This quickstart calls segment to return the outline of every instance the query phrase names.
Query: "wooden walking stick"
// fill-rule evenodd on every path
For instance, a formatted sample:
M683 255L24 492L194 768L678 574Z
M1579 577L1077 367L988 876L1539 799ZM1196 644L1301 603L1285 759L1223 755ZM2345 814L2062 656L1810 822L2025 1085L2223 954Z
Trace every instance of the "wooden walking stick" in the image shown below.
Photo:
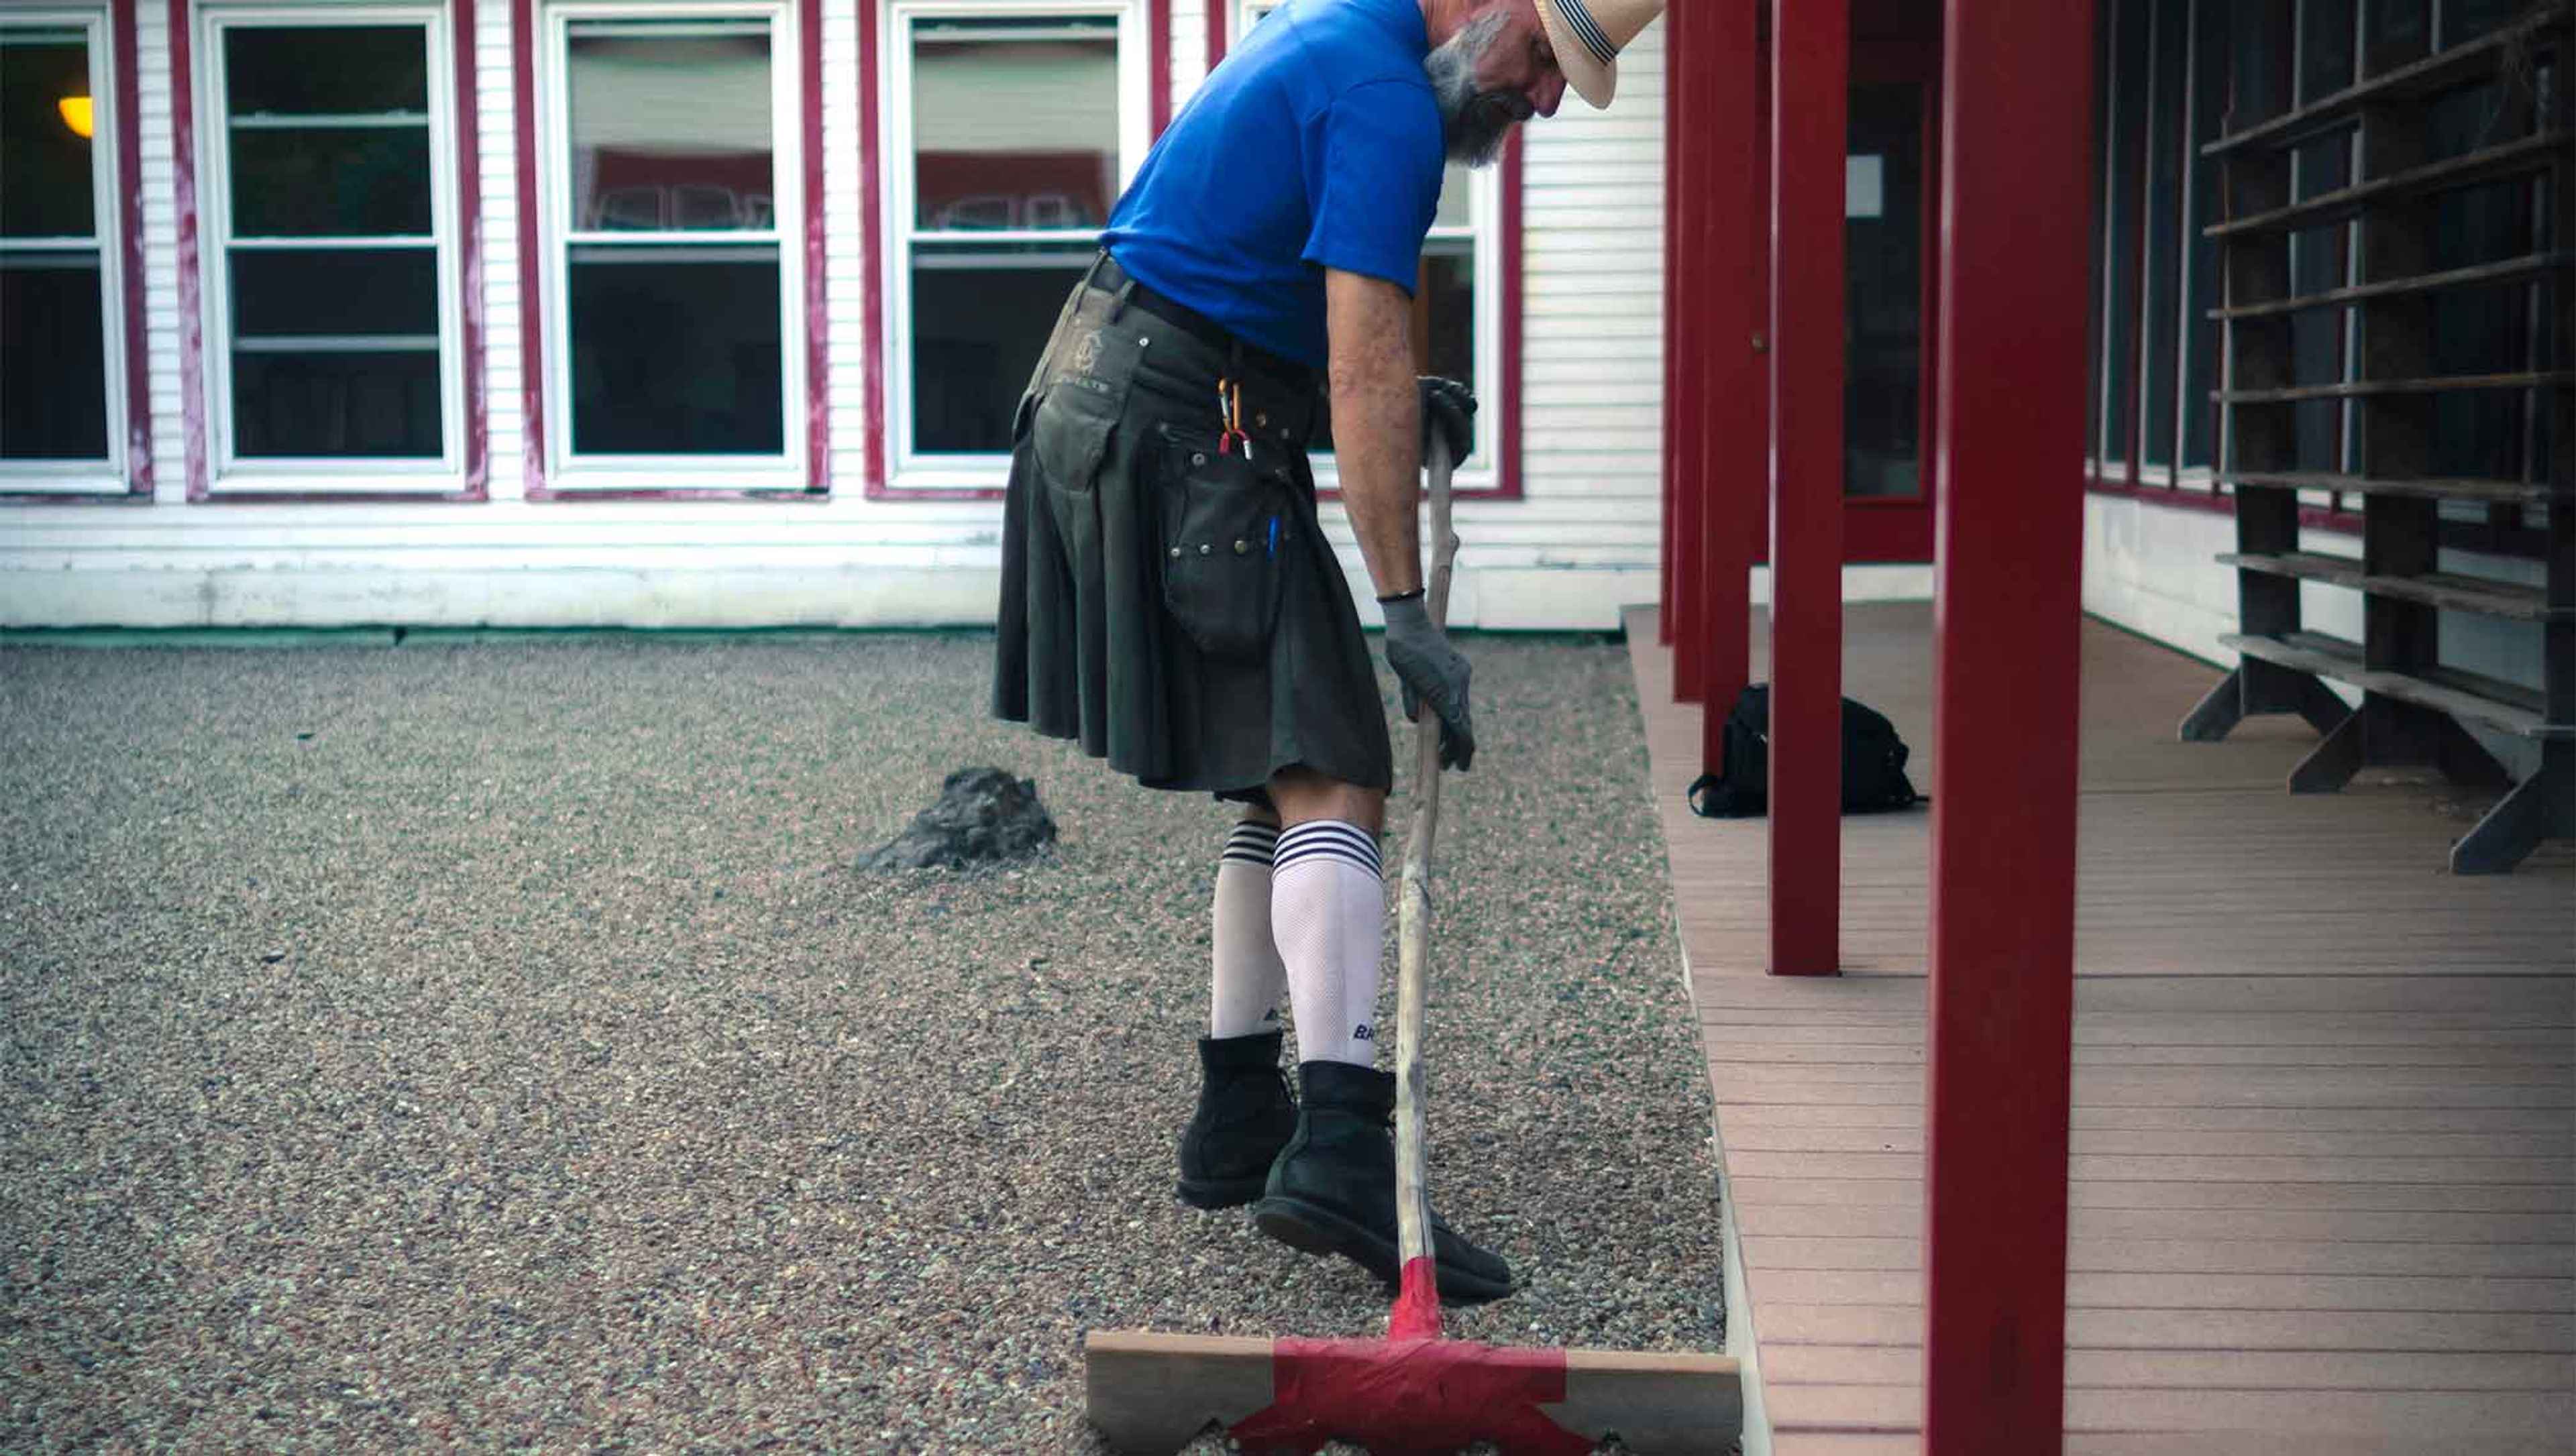
M1399 1297L1389 1326L1389 1339L1437 1337L1441 1328L1427 1181L1427 1119L1422 1044L1426 1015L1431 906L1428 886L1442 790L1441 721L1425 702L1416 730L1415 812L1402 865L1399 894L1399 970L1396 1024L1396 1188L1400 1261ZM1429 533L1433 559L1425 606L1433 623L1445 627L1458 539L1452 525L1452 463L1447 440L1436 430L1427 449Z
M1264 1339L1094 1330L1086 1338L1088 1415L1114 1450L1124 1453L1174 1453L1215 1425L1252 1453L1313 1453L1331 1438L1357 1442L1376 1456L1447 1456L1479 1441L1493 1442L1504 1456L1583 1456L1615 1434L1635 1456L1721 1456L1738 1438L1741 1412L1737 1362L1720 1356L1499 1347L1442 1338L1427 1186L1427 1142L1421 1044L1427 1006L1431 863L1442 776L1437 715L1426 710L1417 729L1417 803L1400 882L1397 1035L1397 1210L1401 1259L1399 1291L1385 1340ZM1427 453L1433 568L1427 594L1430 617L1444 624L1457 541L1451 527L1452 460L1436 433Z

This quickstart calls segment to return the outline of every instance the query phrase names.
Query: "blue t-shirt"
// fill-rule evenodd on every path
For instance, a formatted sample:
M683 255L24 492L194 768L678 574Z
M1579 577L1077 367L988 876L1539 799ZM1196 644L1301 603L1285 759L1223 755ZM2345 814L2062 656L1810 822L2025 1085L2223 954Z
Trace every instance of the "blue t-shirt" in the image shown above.
M1444 175L1444 131L1424 65L1429 43L1417 0L1291 0L1256 24L1168 128L1112 214L1103 242L1131 277L1228 327L1246 342L1318 368L1326 364L1324 268L1368 275L1414 289L1422 244L1434 218Z

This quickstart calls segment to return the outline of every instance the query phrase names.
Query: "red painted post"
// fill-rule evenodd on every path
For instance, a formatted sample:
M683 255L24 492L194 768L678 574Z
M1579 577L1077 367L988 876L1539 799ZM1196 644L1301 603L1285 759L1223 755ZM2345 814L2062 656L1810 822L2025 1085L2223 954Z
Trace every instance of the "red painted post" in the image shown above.
M2074 921L2082 498L2065 463L2080 458L2085 426L2086 291L2092 121L2092 7L2055 0L1947 0L1943 282L1938 341L1937 646L1927 1102L1927 1345L1925 1449L1934 1456L2011 1456L2060 1450L2062 1426Z
M1849 43L1848 0L1778 0L1773 17L1771 387L1772 410L1769 819L1770 971L1774 974L1835 974L1838 969L1840 834L1841 525L1843 478L1844 300L1844 213Z
M1667 310L1671 376L1679 398L1672 439L1678 442L1671 508L1666 519L1671 545L1670 631L1674 655L1673 697L1676 702L1698 702L1702 699L1706 656L1699 626L1708 568L1701 537L1709 485L1699 444L1712 424L1705 411L1709 358L1697 325L1705 311L1711 286L1700 244L1712 209L1704 189L1696 184L1712 148L1722 143L1707 124L1709 89L1705 75L1692 63L1700 49L1707 6L1682 6L1686 14L1668 13L1668 104L1680 118L1681 139L1673 174L1683 181L1668 194L1676 243L1675 291Z
M1766 232L1757 167L1760 56L1756 6L1726 4L1694 10L1688 64L1705 100L1696 110L1705 119L1690 186L1706 200L1695 259L1708 284L1692 329L1694 346L1704 355L1697 455L1704 484L1701 557L1702 615L1697 631L1704 650L1702 770L1719 771L1726 714L1749 677L1750 570L1763 486L1768 412L1764 400L1763 360L1753 341L1764 328Z
M1669 645L1676 641L1675 589L1677 582L1677 503L1685 456L1696 433L1685 428L1681 367L1682 256L1685 250L1684 214L1688 195L1690 146L1685 121L1685 89L1688 78L1683 49L1686 23L1680 13L1665 16L1667 60L1664 136L1665 151L1664 310L1662 325L1663 365L1662 450L1658 622L1658 643Z

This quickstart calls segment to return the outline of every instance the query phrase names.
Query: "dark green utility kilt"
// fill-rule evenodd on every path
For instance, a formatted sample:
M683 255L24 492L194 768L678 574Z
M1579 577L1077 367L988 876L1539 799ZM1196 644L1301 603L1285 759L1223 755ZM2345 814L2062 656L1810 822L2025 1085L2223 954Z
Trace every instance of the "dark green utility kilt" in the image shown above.
M1113 290L1085 282L1069 298L1018 414L1006 500L993 713L1069 740L1149 787L1256 800L1274 773L1299 764L1355 786L1390 787L1391 745L1373 664L1347 583L1318 525L1307 442L1321 422L1321 398L1311 382L1295 387ZM1220 450L1219 381L1240 379L1248 447Z

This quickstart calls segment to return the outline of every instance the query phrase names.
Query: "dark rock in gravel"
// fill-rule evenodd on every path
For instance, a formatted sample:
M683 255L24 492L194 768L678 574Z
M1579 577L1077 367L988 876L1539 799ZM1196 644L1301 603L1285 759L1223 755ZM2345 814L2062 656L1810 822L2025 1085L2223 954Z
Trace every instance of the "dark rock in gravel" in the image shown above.
M998 768L980 767L954 771L944 780L941 797L889 843L858 858L859 869L954 868L1029 858L1056 839L1056 826L1038 799L1034 780L1016 778Z

